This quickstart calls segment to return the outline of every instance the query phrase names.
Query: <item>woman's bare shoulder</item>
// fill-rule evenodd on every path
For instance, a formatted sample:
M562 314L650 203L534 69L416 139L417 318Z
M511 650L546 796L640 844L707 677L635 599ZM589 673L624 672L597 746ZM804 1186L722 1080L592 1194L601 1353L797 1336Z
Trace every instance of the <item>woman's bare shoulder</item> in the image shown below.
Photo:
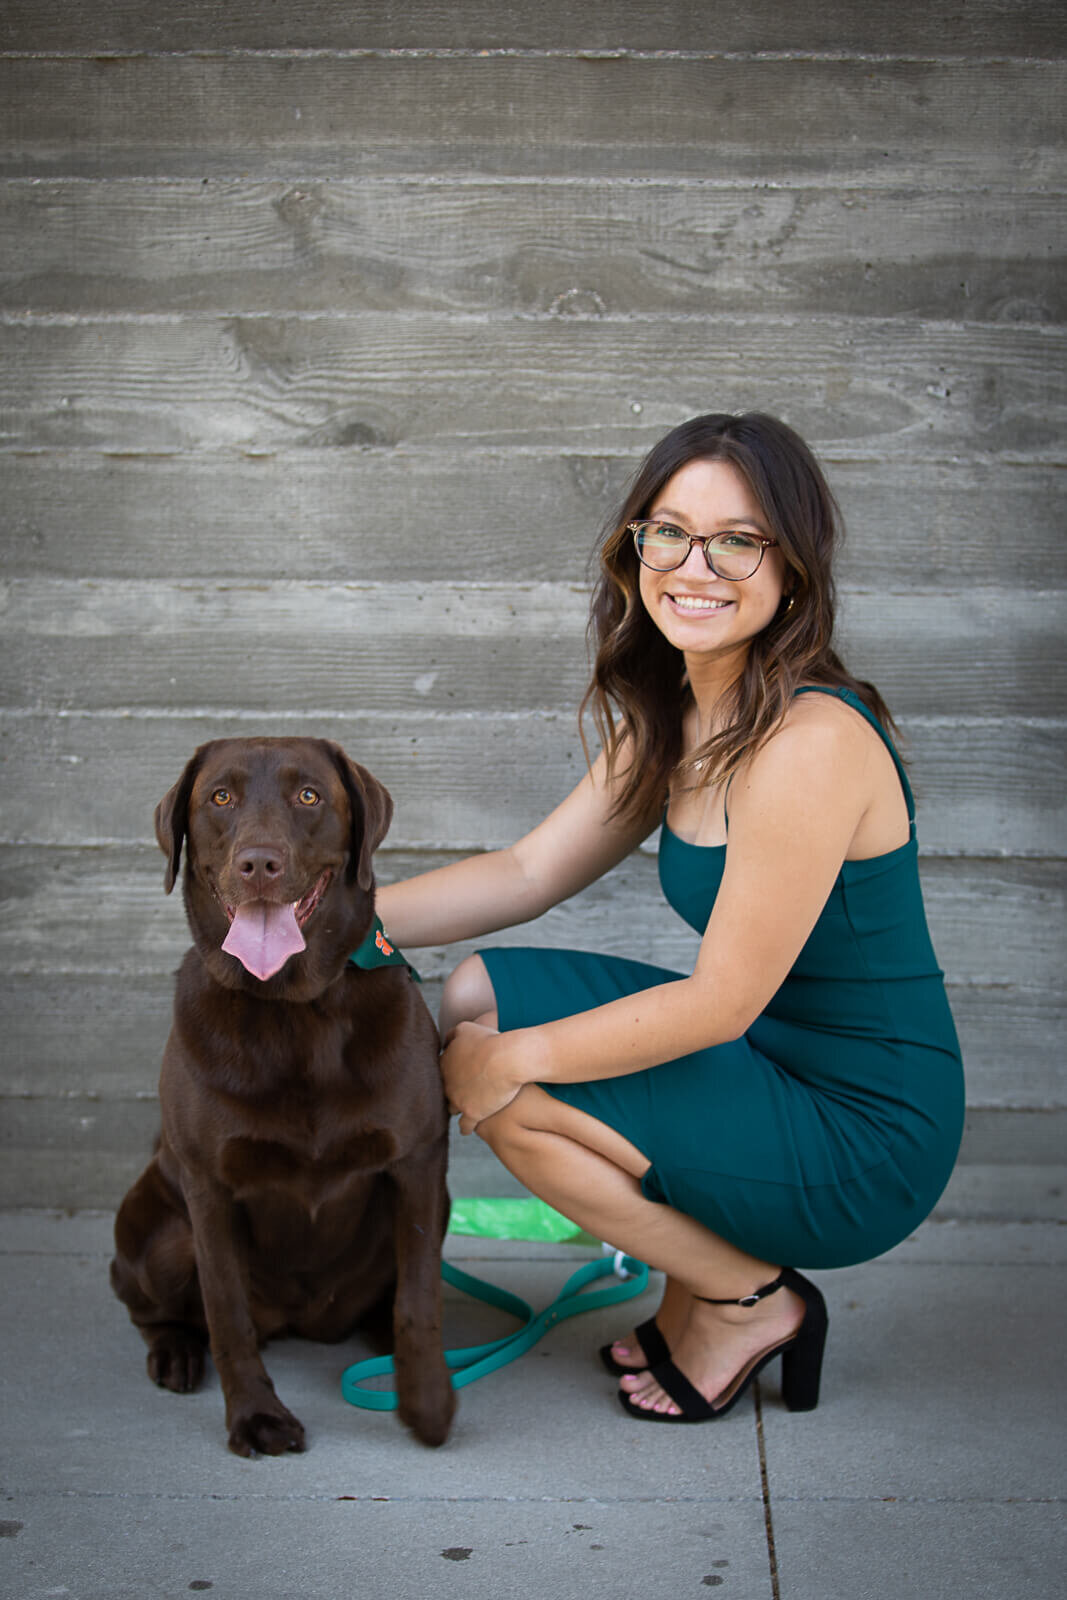
M778 727L749 759L731 788L731 795L747 793L788 806L800 795L819 796L821 803L841 803L851 812L869 788L872 772L888 754L878 734L860 713L833 694L802 694L793 699Z
M877 747L884 745L879 735L862 714L835 693L811 692L796 695L787 708L780 724L758 753L776 748L780 756L812 758L831 749L845 755L850 749L860 750L868 747L872 740Z
M738 806L731 802L731 815L749 802L758 814L795 814L806 807L823 818L837 817L843 829L851 830L845 854L859 859L895 848L908 838L908 811L896 766L884 739L860 712L836 695L806 693L793 700L780 727L752 758L743 782L739 784Z

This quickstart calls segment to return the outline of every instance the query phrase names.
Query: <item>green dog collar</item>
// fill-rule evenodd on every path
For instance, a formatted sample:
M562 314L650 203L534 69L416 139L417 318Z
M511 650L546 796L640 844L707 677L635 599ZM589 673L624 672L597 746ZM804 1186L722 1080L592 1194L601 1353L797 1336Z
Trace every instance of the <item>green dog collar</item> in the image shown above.
M405 966L417 982L423 981L417 971L388 938L380 918L375 916L372 926L363 942L348 958L350 963L364 970L390 966Z

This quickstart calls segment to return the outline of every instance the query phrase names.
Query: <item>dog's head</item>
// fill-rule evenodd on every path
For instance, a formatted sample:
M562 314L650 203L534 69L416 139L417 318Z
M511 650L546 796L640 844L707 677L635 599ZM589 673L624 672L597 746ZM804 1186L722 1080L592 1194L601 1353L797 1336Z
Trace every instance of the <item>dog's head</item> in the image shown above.
M393 804L383 785L332 741L301 738L253 738L216 740L200 747L155 812L156 836L167 859L165 890L172 891L185 849L184 900L197 949L212 975L227 986L258 989L289 998L308 998L331 982L369 929L373 915L373 853L389 827Z

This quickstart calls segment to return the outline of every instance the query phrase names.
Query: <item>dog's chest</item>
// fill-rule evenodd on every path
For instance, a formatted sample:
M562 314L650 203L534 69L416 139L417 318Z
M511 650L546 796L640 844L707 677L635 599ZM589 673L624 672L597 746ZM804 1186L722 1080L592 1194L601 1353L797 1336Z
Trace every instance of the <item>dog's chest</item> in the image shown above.
M271 1028L248 1028L229 1057L238 1066L238 1078L228 1096L227 1126L218 1146L219 1174L224 1184L241 1197L269 1187L331 1184L347 1174L368 1174L392 1165L402 1154L407 1131L401 1108L395 1104L388 1076L379 1072L346 1026L311 1015L305 1006L293 1017L276 1020Z
M341 1245L349 1245L366 1230L371 1215L389 1207L380 1173L397 1157L397 1139L391 1131L361 1118L342 1118L336 1106L289 1113L281 1124L250 1134L232 1134L219 1150L219 1174L245 1217L251 1254L272 1274L293 1273L310 1282L330 1265Z
M396 1161L402 1152L396 1132L371 1115L361 1115L343 1105L288 1107L283 1115L271 1116L263 1125L234 1132L224 1139L218 1154L221 1180L239 1198L245 1199L262 1190L282 1186L291 1191L303 1188L318 1192L350 1175L367 1175L381 1170Z

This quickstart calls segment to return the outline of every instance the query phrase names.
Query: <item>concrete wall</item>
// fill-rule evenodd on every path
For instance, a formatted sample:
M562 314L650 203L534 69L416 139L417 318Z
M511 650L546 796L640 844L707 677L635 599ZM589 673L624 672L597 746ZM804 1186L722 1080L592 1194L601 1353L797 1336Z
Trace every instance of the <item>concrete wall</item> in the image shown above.
M2 806L5 1204L111 1205L140 1162L155 1123L154 1083L185 926L151 837L152 809L198 741L231 731L321 732L338 738L393 789L398 813L378 866L383 880L515 836L557 800L583 769L574 711L585 677L586 558L601 519L646 447L672 424L701 409L764 407L794 423L820 450L851 525L842 575L844 643L854 671L876 678L901 720L914 764L929 914L969 1061L971 1118L948 1214L1047 1215L1056 1207L1063 1132L1063 566L1057 485L1063 449L1063 6L1038 0L613 3L273 4L7 1L0 23L0 377L4 654ZM656 903L653 858L644 852L529 935L685 963L693 942ZM424 958L431 996L455 951Z

